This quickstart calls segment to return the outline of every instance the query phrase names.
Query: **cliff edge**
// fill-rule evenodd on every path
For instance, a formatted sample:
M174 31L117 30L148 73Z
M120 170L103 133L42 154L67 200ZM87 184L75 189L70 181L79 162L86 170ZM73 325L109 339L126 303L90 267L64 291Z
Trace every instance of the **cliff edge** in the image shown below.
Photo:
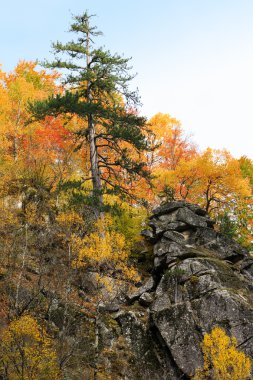
M216 326L222 327L228 335L236 337L238 344L238 348L249 356L253 357L253 261L246 250L233 240L215 231L213 222L208 216L204 210L195 205L180 201L176 201L164 205L155 209L149 223L151 229L143 231L145 238L153 246L154 266L151 277L141 286L127 296L128 304L132 305L132 309L125 311L120 310L115 317L121 327L122 333L127 339L138 365L137 374L124 378L160 379L177 380L191 378L197 369L203 366L201 346L204 334L209 332ZM135 311L134 305L140 304L145 311Z

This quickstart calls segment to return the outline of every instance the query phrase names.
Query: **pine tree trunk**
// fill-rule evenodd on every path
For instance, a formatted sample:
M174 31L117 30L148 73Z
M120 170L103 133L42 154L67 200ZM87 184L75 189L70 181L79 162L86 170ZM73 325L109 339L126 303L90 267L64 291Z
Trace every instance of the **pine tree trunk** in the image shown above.
M90 159L92 179L93 194L92 194L95 202L94 207L94 211L97 218L100 216L102 209L103 204L102 189L102 184L101 179L98 162L98 155L95 136L95 129L93 117L90 113L88 116L88 135L90 147ZM87 32L86 47L86 67L88 70L90 63L90 37L89 32ZM90 82L88 79L87 84L87 101L90 102L92 101L92 95L90 89ZM89 22L88 24L88 29L89 31Z
M98 162L98 157L96 144L95 139L95 130L93 121L91 115L89 115L88 120L89 141L90 147L90 159L91 169L92 179L93 195L95 202L95 212L97 217L99 216L102 210L103 203L102 190L102 184L101 179Z

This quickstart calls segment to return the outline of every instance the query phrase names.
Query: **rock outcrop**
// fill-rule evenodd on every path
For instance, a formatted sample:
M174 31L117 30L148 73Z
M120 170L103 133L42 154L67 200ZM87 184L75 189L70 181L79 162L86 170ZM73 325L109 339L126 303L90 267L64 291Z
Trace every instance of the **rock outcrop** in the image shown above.
M128 374L127 379L166 379L170 380L189 379L193 376L197 368L202 367L203 362L200 344L204 334L211 331L216 325L226 330L227 334L236 337L240 349L253 358L253 261L246 250L233 240L215 231L214 223L200 207L184 202L172 202L155 209L149 223L151 230L142 231L145 238L153 245L154 265L152 276L139 288L127 296L129 310L119 310L114 317L121 327L122 333L127 340L136 359L138 369L135 375ZM138 311L138 304L142 309Z
M58 335L59 348L64 341L65 357L69 358L64 370L64 379L90 379L95 367L103 378L118 380L181 380L192 379L197 368L203 367L203 358L201 344L205 333L209 333L215 326L222 327L228 335L236 337L238 344L238 348L253 358L253 259L244 248L234 241L216 231L213 222L202 208L182 201L169 203L157 208L149 220L149 228L143 232L146 241L146 252L139 253L139 262L144 280L131 289L128 282L116 277L118 273L108 272L103 278L110 286L110 292L106 286L98 286L97 275L93 267L73 272L61 259L66 257L64 249L58 247L52 256L54 238L46 241L43 250L51 253L47 257L41 256L45 261L44 268L47 272L41 289L36 291L40 270L35 260L30 263L19 290L19 306L21 311L30 305L33 313L43 319L51 332ZM15 304L17 291L15 286L3 272L0 283L3 306L8 298ZM7 316L2 311L1 328L8 323ZM142 241L140 248L145 246ZM57 276L52 276L54 270ZM65 289L62 284L68 285Z

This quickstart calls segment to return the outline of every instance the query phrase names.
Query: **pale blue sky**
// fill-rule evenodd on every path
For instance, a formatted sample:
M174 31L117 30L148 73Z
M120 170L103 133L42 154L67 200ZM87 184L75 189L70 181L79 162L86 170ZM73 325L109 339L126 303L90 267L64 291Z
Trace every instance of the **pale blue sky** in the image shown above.
M184 129L189 133L193 133L194 139L202 149L208 146L215 148L226 148L236 157L245 154L253 159L253 0L123 0L8 0L2 0L1 8L0 41L1 52L0 61L6 71L13 69L19 59L31 60L49 58L52 40L66 41L70 38L66 32L71 21L71 13L78 14L86 10L97 15L93 22L105 33L100 43L110 50L132 58L133 71L138 73L134 83L139 89L143 105L142 113L149 117L158 112L168 113L181 120Z

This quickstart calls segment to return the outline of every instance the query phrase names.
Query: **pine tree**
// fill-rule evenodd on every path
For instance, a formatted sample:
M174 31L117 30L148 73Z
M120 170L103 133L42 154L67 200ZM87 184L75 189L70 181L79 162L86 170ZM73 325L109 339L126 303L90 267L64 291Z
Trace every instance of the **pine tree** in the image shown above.
M74 114L82 118L85 122L83 127L77 132L81 142L88 141L90 168L92 183L92 195L96 202L96 208L98 215L103 206L103 193L105 188L123 193L128 194L132 181L142 177L148 178L149 174L140 158L140 152L149 148L144 134L146 119L137 115L136 109L139 104L138 93L129 89L129 83L134 77L128 73L131 69L128 65L129 59L114 55L102 48L95 48L93 39L102 34L97 28L90 25L90 16L86 11L83 15L75 16L69 31L78 35L77 39L64 44L57 42L53 44L53 48L56 61L43 63L48 68L63 69L65 90L63 94L53 96L42 102L30 103L29 108L35 119L41 119L48 115L57 115L61 113ZM59 58L60 53L63 58Z

